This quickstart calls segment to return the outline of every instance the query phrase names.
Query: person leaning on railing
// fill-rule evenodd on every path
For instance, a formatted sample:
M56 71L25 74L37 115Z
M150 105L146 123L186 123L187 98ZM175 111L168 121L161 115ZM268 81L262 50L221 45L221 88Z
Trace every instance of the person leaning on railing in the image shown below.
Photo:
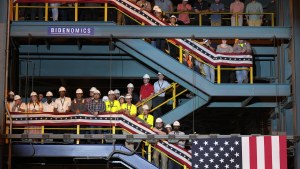
M221 53L233 53L233 49L232 46L227 44L227 40L226 39L222 39L222 43L221 44L217 46L216 52ZM234 82L234 78L231 78L232 71L230 70L222 70L221 77L221 83L229 83ZM232 68L229 66L222 66L222 68Z
M101 94L99 90L95 90L94 93L94 99L89 102L88 103L87 108L88 106L88 112L93 115L97 117L98 115L99 114L105 111L105 104L100 98ZM99 128L101 127L99 126L88 126L92 129L88 132L91 134L100 134L102 133L101 130L93 130L98 127ZM87 141L90 142L92 141Z
M162 169L167 169L168 167L168 157L162 153L160 152L156 149L155 149L153 153L153 158L154 164L158 167ZM157 132L160 135L166 135L168 132L164 126L164 124L161 118L157 118L155 121L155 128L153 128L153 131Z
M230 12L233 13L231 17L231 26L243 26L243 16L242 14L236 15L236 13L243 13L244 11L244 3L239 0L235 0L235 1L231 3L230 8ZM236 20L236 17L238 17L238 20ZM235 22L238 21L238 23Z
M216 13L223 12L225 10L224 5L224 4L219 1L221 0L215 0L215 2L211 4L210 9L211 12ZM211 17L211 26L221 26L222 24L222 18L221 14L212 14Z
M114 113L120 111L121 108L120 103L118 100L115 100L115 94L113 90L111 90L108 92L108 96L109 100L105 102L105 107L106 107L105 111L107 112L111 112Z
M253 13L263 13L263 8L261 3L257 2L255 1L257 0L252 0L248 5L247 3L246 9L246 13L251 13L246 15L248 25L251 26L261 26L262 22L263 15L261 14L250 14Z
M76 90L76 97L72 102L70 108L71 112L75 113L76 114L81 114L87 111L87 107L84 99L83 98L83 90L79 88L79 89Z
M190 4L188 4L188 0L182 0L182 3L180 4L178 4L177 9L178 13L179 11L180 13L178 17L178 20L182 21L185 25L191 24L190 23L190 18L188 13L185 12L191 12L192 10L192 8Z
M197 0L196 2L195 0L194 7L194 12L198 13L200 13L195 15L195 19L194 24L197 25L209 25L209 15L205 14L200 16L203 18L202 19L202 23L198 23L200 22L199 18L199 14L204 13L205 13L209 12L210 4L205 0Z
M233 51L234 53L243 54L251 54L252 52L250 43L247 41L246 40L236 39L235 43L233 47ZM244 83L248 83L248 71L246 70L236 70L236 78L239 84ZM245 69L248 67L241 66L243 67L236 67L239 68Z

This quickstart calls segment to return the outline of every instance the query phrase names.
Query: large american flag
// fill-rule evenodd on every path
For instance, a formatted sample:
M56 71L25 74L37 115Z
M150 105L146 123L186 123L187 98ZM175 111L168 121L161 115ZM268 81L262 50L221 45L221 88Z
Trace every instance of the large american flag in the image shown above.
M287 169L287 159L286 140L286 136L250 136L248 137L215 138L199 139L193 140L192 147L192 163L193 169Z

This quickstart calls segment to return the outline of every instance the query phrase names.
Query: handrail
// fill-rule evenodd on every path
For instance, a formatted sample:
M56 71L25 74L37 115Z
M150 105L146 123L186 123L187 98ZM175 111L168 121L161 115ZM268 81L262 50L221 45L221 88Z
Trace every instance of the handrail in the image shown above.
M221 66L217 66L217 68L212 65L209 64L204 61L195 55L191 52L188 54L190 55L195 59L203 64L204 64L216 70L217 70L217 81L219 85L221 82L221 70L248 70L250 73L250 84L253 84L253 68L252 66L248 68L241 68L237 67L229 68L222 68ZM178 45L172 41L170 40L166 40L170 43L179 49L179 60L180 62L180 59L182 64L183 56L183 51L184 51L182 47L183 46ZM198 43L200 42L196 41L194 41ZM201 74L203 74L202 71Z
M78 115L69 113L63 114L44 113L39 116L39 114L33 114L19 113L15 112L17 113L13 113L12 119L15 126L25 126L27 130L28 129L36 130L37 129L29 126L40 126L42 123L42 126L53 126L51 125L58 126L56 125L72 126L76 125L76 127L56 128L54 129L59 129L64 130L69 129L73 131L76 130L76 134L70 134L59 136L62 138L77 139L76 144L79 144L79 139L111 139L108 137L104 137L97 134L92 136L89 138L82 138L82 134L79 134L78 131L80 132L80 128L77 126L81 124L84 125L88 125L111 126L110 123L116 123L120 127L124 128L131 133L139 134L142 135L142 141L149 137L144 134L156 135L155 131L149 128L142 124L140 124L134 119L122 113L115 113L111 114L107 113L101 114L96 117L87 113L82 114ZM178 151L189 155L185 159L182 163L190 167L191 163L190 162L190 154L185 150L181 149L177 146L172 146ZM50 137L39 137L45 134L28 134L31 135L25 138L45 139ZM21 118L27 118L24 120L18 120ZM148 156L148 160L151 160L151 156ZM170 148L167 147L163 148L169 150ZM94 118L98 118L96 122ZM71 136L78 136L75 138ZM128 121L125 124L124 121ZM106 131L109 128L105 128ZM164 143L168 145L170 143ZM48 127L44 129L49 129ZM114 132L111 133L114 135ZM20 128L22 127L15 127ZM114 130L114 128L111 129Z
M107 6L107 2L104 3L104 7L102 6L92 6L84 7L78 6L79 2L81 4L85 2L80 2L76 1L72 2L68 1L70 3L74 3L74 7L72 6L61 6L53 7L48 5L48 1L46 2L42 0L36 1L34 2L41 2L41 3L45 2L45 6L36 5L34 6L27 6L29 5L20 6L20 3L24 2L25 4L26 0L21 2L20 0L16 2L14 7L16 8L15 13L17 16L18 8L45 8L45 21L49 20L48 19L48 9L54 8L63 9L75 9L75 17L74 21L78 21L78 9L83 8L81 9L88 8L103 8L105 9L104 14L104 16L107 16L107 11L108 8L112 8L114 7L109 7ZM205 15L218 15L216 14L223 15L230 15L235 16L235 20L238 21L238 17L241 15L271 15L271 26L274 27L275 23L275 13L269 12L247 12L249 13L243 12L170 12L166 11L168 12L164 12L164 14L182 14L199 15L199 26L202 26L202 16ZM97 3L101 4L105 1L102 0L97 1L99 2L94 2ZM103 20L107 22L107 17ZM238 26L238 22L236 22L236 26ZM136 21L134 18L130 17L132 19ZM117 7L116 10L120 11ZM56 3L60 1L55 1ZM15 16L15 18L16 22L17 20ZM125 14L124 12L121 13ZM66 1L61 1L64 2Z
M171 85L160 92L159 92L148 98L142 102L141 102L135 106L138 108L143 105L147 102L158 96L163 93L164 93L171 88L173 88L173 84L178 84L174 82L172 83L171 84Z
M158 149L154 146L151 144L148 145L153 149L157 151L168 158L169 159L173 161L178 164L185 169L187 168L186 165L182 164L178 161L173 158L162 151ZM148 142L144 141L142 142L146 143Z

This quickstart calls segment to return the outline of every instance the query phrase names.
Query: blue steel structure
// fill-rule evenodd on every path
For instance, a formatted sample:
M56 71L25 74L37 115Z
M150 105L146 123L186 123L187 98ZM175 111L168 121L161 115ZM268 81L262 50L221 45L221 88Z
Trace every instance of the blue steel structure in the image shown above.
M32 145L26 144L28 145L14 145L12 152L14 157L29 157L33 158L42 157L54 158L52 157L69 158L67 157L82 159L105 159L114 151L131 154L131 151L125 147L121 145L101 145L103 146L95 145ZM127 155L117 153L112 156L112 158L116 158L124 162L133 168L144 169L158 169L155 165L149 162L137 154Z
M41 59L47 60L47 55L57 54L51 57L53 65L58 63L54 59L63 59L80 63L82 59L95 59L94 56L81 56L81 54L104 55L95 57L107 60L113 58L113 63L118 64L123 64L128 65L123 68L127 70L135 66L139 71L146 72L152 72L151 77L155 76L152 69L159 71L188 89L196 95L190 100L168 113L163 117L166 122L170 123L183 117L202 106L213 107L273 107L275 114L279 114L279 118L272 119L272 131L279 132L286 132L289 134L300 135L300 95L299 91L300 87L300 78L299 74L300 62L300 50L298 47L300 44L300 11L296 8L300 6L300 2L296 0L284 1L286 0L278 0L278 6L282 6L283 11L278 11L278 22L281 27L261 27L257 28L245 27L201 27L201 32L199 27L156 27L146 26L142 27L138 26L117 26L113 23L69 22L15 22L11 23L10 38L25 38L30 36L32 38L56 38L48 35L47 26L70 25L83 26L90 25L95 26L95 35L88 38L113 38L116 42L117 48L111 51L108 46L84 46L81 48L75 45L63 46L44 45L40 47L39 53L36 59L36 63ZM148 38L146 37L191 38L209 38L214 39L227 38L231 39L235 38L250 39L282 39L281 43L277 46L269 47L258 47L254 49L254 54L258 54L258 58L268 60L259 62L262 67L261 72L267 71L265 66L271 66L271 71L265 76L274 75L274 82L270 84L238 85L223 84L219 85L213 84L207 81L200 75L191 71L176 61L150 45L143 41L135 38ZM271 96L275 97L284 96L288 98L285 102L261 102L249 104L245 103L245 98L241 98L239 101L231 102L210 102L211 97L217 96L225 97L240 96L251 96L256 97L267 96ZM0 108L3 109L3 104L2 100L5 96L7 80L5 74L7 68L5 64L7 60L6 55L6 38L1 38L0 51L0 98L1 96ZM0 7L1 11L0 20L0 37L4 37L7 33L7 1L0 1ZM19 49L20 51L20 58L25 58L37 48L33 45L21 45ZM111 146L98 146L102 151L95 149L90 152L97 156L100 151L105 157L112 148ZM295 155L295 168L300 168L300 144L296 142ZM26 152L28 156L32 150L31 145L21 147L29 151L16 152L20 149L16 146L14 150L15 153L22 153ZM36 146L37 150L41 149L36 155L44 155L38 153L45 153L49 155L49 147L47 148ZM136 71L132 70L124 77L141 77ZM101 71L91 74L91 70L81 76L91 75L91 77L102 76ZM0 111L0 122L1 126L0 134L3 134L3 122L4 112ZM151 164L142 160L135 155L134 158L138 159L140 165L147 166ZM60 73L53 71L46 74L42 74L42 76L56 76ZM72 149L83 149L83 147L71 147L65 146L55 148ZM123 160L129 162L131 157L118 156ZM76 154L67 153L66 156L74 155L79 156L81 151L76 151ZM1 140L0 150L1 156L4 152L2 148L4 144ZM145 68L140 62L144 63L153 69ZM118 73L110 74L115 77L121 77ZM73 37L64 36L67 38L85 38L79 36ZM66 76L70 76L73 72L65 72ZM118 149L126 151L124 147L117 146ZM76 54L75 56L65 56L71 53ZM34 55L29 58L35 62ZM292 95L291 95L290 84L292 85ZM76 76L80 73L75 71ZM1 157L0 164L3 164ZM62 50L68 47L68 50ZM20 72L24 72L23 68ZM55 153L52 155L59 155Z

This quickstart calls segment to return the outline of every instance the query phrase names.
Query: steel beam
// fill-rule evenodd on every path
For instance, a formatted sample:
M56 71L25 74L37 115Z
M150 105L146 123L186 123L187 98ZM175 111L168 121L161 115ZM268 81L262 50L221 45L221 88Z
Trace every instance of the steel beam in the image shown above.
M81 49L79 49L77 45L50 45L50 48L47 47L47 45L20 45L19 48L19 54L23 54L26 55L28 54L52 55L56 54L61 55L66 55L70 54L75 55L107 55L111 54L114 55L124 55L125 53L117 48L111 51L108 45L83 45Z
M163 52L142 40L136 39L118 39L123 43L135 50L148 59L157 64L161 67L163 67L170 72L176 72L177 79L179 78L183 80L193 86L198 90L210 96L290 96L290 85L286 84L240 84L242 85L234 84L236 85L228 84L214 84L206 80L204 77L183 65L176 60L167 55Z
M48 28L51 26L77 26L94 27L94 35L88 36L89 38L112 38L110 37L119 38L203 38L218 39L222 38L231 39L235 38L250 39L291 39L291 31L289 27L228 27L224 26L220 27L212 27L184 26L178 26L174 27L170 26L131 26L133 25L125 26L116 26L111 23L108 24L99 22L13 22L11 29L11 37L28 37L29 35L33 37L50 37L54 38L55 36L48 34ZM84 37L86 38L87 36L77 35L67 35L64 37L75 38ZM61 38L63 36L61 35L55 37Z
M300 11L298 7L300 6L300 1L296 0L290 0L290 5L292 11L291 14L292 14L291 18L293 33L293 41L291 46L292 60L291 62L292 66L292 75L293 93L294 99L293 103L294 125L293 131L294 129L294 135L300 134L300 48L299 50L300 42ZM294 168L300 169L300 142L297 142L295 146L295 164Z
M109 46L101 45L84 45L84 43L81 49L80 49L75 45L50 45L50 49L47 48L47 45L20 45L19 48L19 54L27 55L28 53L31 55L35 54L44 55L50 54L52 55L56 54L61 55L66 54L66 55L70 54L75 55L106 55L110 54L115 55L123 55L126 53L116 48L112 51L109 50ZM252 46L252 50L254 55L260 55L258 56L266 55L270 55L274 57L277 55L277 48L273 47L266 47Z
M123 146L119 145L112 146L114 145L13 145L13 157L61 157L61 158L65 157L69 157L74 158L74 157L81 158L86 158L87 160L91 158L96 159L105 159L114 151L121 151L129 154L132 152ZM157 167L140 156L136 154L130 155L130 156L117 153L112 157L118 158L131 166L135 168L144 169L157 169Z
M111 77L118 78L142 78L143 74L148 73L152 78L157 77L156 72L146 67L142 64L134 60L113 60L105 59L107 60L97 59L72 60L64 59L66 60L59 59L61 60L52 59L54 60L42 59L43 60L37 59L33 59L32 60L30 56L28 67L28 76L32 77L50 77L54 78L61 77L59 78L68 77L76 77L76 78L80 77L89 78L93 77L97 78L101 77L102 78L107 78ZM20 77L26 77L27 60L26 58L20 61Z
M7 52L9 52L7 49L7 38L7 34L9 33L7 28L8 18L8 10L9 6L7 0L3 0L5 1L0 1L0 10L1 8L0 17L0 67L0 136L4 133L6 125L5 124L5 113L4 102L7 91L6 86L7 81L6 76L7 70L8 68L6 64L7 62ZM4 153L3 148L4 150L4 140L0 138L0 169L4 168L4 164L5 164L3 157ZM11 167L10 162L8 162L8 166Z
M192 112L203 106L208 102L206 101L201 98L197 96L194 97L188 101L172 110L165 114L160 118L162 118L164 123L167 124L171 124L175 121L179 120L186 116Z

